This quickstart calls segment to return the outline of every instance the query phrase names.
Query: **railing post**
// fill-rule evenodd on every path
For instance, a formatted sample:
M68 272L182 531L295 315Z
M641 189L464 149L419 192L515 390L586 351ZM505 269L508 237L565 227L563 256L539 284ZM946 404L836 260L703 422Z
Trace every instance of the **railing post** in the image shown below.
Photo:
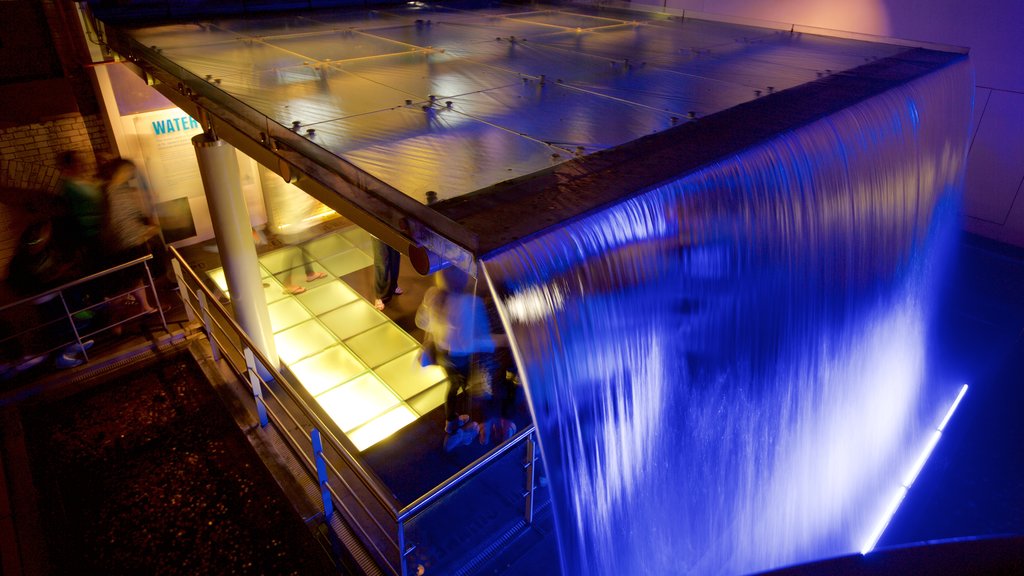
M397 523L397 541L399 554L400 570L399 572L400 576L407 576L409 568L407 558L412 551L416 548L411 546L407 551L405 548L405 526L403 521L399 520Z
M143 260L143 264L149 283L149 288L152 292L154 297L155 305L160 316L161 322L163 327L166 332L170 333L165 316L153 278L147 262Z
M328 483L327 468L323 456L323 447L320 433L318 429L313 428L310 435L311 437L313 453L317 472L318 482L321 490L321 494L324 508L324 514L325 522L329 524L333 513L333 504Z
M264 402L260 380L256 368L255 358L251 348L247 347L244 350L244 355L253 396L254 397L261 427L266 427L269 422L266 407Z
M525 493L524 491L525 504L524 519L527 524L532 524L532 520L534 511L534 489L535 463L536 459L535 452L535 445L532 431L527 437L525 442L526 448L526 461L524 466L525 472Z
M82 341L72 313L69 308L65 298L63 290L58 293L73 332L75 336L75 341L78 345L77 350L81 352L84 360L88 363L88 355Z
M173 258L171 262L178 287L178 293L183 303L189 323L195 322L195 316L191 306L189 291L182 272L180 263L177 258Z
M214 361L220 361L220 354L213 332L213 327L208 307L205 293L200 291L198 295L200 309L208 340L210 344L211 354Z

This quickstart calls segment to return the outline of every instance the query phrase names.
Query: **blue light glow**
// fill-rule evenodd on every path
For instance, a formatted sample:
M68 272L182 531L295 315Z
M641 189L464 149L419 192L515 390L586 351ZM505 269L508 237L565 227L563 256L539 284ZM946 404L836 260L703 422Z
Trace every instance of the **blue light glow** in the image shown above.
M963 384L956 397L939 425L931 435L926 445L902 483L897 494L885 511L882 518L861 550L861 554L866 554L872 551L922 468L927 461L938 442L944 429L966 393L969 385Z

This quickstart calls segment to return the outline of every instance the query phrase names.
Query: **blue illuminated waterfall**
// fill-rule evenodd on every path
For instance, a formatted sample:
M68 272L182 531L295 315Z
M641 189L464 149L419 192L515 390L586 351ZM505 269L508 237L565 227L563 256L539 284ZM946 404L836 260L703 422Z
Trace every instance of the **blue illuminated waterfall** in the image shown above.
M936 291L956 231L974 79L966 59L730 156L610 207L491 255L483 264L523 373L551 488L564 575L740 574L858 551L870 536L906 472L956 394L957 385L929 368L928 338Z

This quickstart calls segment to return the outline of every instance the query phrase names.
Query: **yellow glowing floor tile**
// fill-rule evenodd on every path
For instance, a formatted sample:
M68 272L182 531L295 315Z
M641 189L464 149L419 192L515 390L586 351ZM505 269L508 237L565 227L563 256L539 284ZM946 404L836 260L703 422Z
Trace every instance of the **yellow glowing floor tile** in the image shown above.
M390 436L397 431L417 419L417 415L407 406L400 405L348 434L349 438L358 450L362 451Z
M311 395L316 396L367 371L367 367L360 362L348 349L339 344L326 349L320 353L289 366L292 372Z
M432 410L443 404L447 390L447 383L443 382L412 398L407 401L408 405L416 412L420 415L425 415Z
M398 397L392 392L372 373L367 373L315 397L319 404L343 432L347 433L351 430L380 415L400 403Z
M311 318L310 314L295 298L286 298L268 305L268 309L271 323L272 331L276 333L296 325Z
M320 260L353 248L353 244L341 234L333 233L310 241L301 246L314 258Z
M373 262L372 257L368 255L360 249L353 248L340 253L318 261L332 274L339 277L364 268L371 266Z
M419 348L404 354L386 363L375 370L378 376L405 401L445 379L446 375L443 369L439 366L434 365L426 367L422 367L419 362Z
M307 281L307 274L303 265L298 266L284 271L275 273L274 278L283 285L295 285L309 290L332 281L332 274L316 262L312 262L311 267L314 273L323 273L325 276L312 281Z
M227 293L228 290L225 272L223 268L216 268L208 271L207 273L208 277L212 280L221 291Z
M288 295L283 292L283 286L272 277L268 276L262 279L265 298L268 304L279 301L286 298Z
M336 280L334 280L311 289L295 297L313 314L318 316L360 299L359 294L346 284Z
M346 345L370 367L375 368L397 357L402 354L419 348L419 342L407 334L395 324L385 323L344 341Z
M388 318L377 310L365 300L361 299L321 316L321 320L339 339L344 340L387 322Z
M267 271L261 267L260 271L263 284L263 289L265 298L268 304L282 299L286 296L282 292L282 288L281 284L271 277ZM226 296L230 299L230 291L228 290L225 272L223 268L216 268L207 272L208 276Z
M337 343L337 339L316 320L311 320L274 335L274 339L278 354L283 362L290 365L301 359L319 352Z
M352 226L340 232L341 235L352 244L372 257L372 236L363 229L356 226Z
M272 274L276 274L303 264L301 249L297 246L287 246L259 256L260 263Z

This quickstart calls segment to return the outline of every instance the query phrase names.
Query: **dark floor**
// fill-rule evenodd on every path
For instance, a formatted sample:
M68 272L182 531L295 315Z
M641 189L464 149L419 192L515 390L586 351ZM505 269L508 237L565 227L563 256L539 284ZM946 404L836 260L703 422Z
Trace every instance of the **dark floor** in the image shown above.
M107 376L83 391L62 399L23 405L20 414L44 534L46 571L51 574L252 574L334 575L340 573L323 546L317 542L225 408L186 349L176 355L138 364Z

